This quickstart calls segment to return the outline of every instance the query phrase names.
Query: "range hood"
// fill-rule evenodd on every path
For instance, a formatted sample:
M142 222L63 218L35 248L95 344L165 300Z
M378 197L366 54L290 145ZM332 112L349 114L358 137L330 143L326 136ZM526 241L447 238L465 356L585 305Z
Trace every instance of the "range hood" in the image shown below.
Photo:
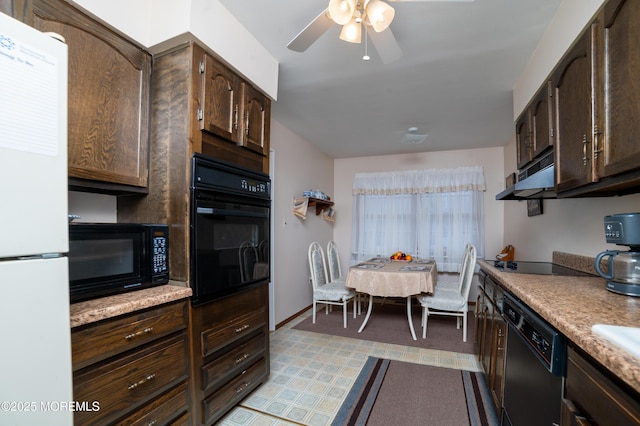
M517 183L496 196L496 200L520 200L529 199L556 198L555 187L555 171L553 151L551 151L519 173Z
M555 168L553 164L530 175L523 180L516 183L514 190L514 195L523 198L556 198L556 193L554 192L555 180Z

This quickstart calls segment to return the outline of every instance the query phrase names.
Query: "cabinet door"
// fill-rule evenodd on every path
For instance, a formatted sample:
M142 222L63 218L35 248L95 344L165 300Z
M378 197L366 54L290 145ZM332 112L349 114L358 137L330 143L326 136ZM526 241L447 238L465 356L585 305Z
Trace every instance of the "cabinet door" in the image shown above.
M202 76L202 90L200 100L201 116L199 129L208 131L223 138L236 143L239 141L240 111L240 96L241 90L239 77L229 69L208 55L204 55L200 69Z
M506 342L507 324L496 310L496 315L494 320L493 337L493 347L492 370L490 387L495 404L498 408L502 407L502 402L504 382L504 372L505 360Z
M537 156L553 145L552 103L551 98L552 92L550 83L546 83L540 90L533 100L530 108L531 114L531 126L533 141L533 158Z
M592 32L590 28L578 38L576 43L558 65L552 76L553 93L555 101L555 117L556 183L558 192L578 187L593 182L591 150L593 121L592 116Z
M149 54L72 7L66 1L52 0L37 0L33 2L34 27L40 31L60 33L65 38L69 53L68 122L68 160L69 176L88 180L144 187L148 184L148 161L151 58Z
M482 315L484 300L484 296L481 290L477 297L475 309L475 317L474 340L474 350L477 355L480 355L481 351L482 334L482 330L481 326L483 322L482 321Z
M517 168L521 169L532 159L532 135L530 125L530 112L528 107L521 115L516 122L516 138L517 160Z
M484 308L485 313L484 318L484 326L482 348L482 352L480 358L481 364L482 364L486 374L491 375L492 336L494 308L492 304L487 302Z
M269 151L270 123L270 100L260 92L246 83L243 83L243 127L240 145L244 147L266 156Z
M600 139L595 154L600 154L598 159L600 177L605 177L640 168L640 143L638 143L638 117L640 117L640 84L637 84L640 73L640 29L640 1L616 0L608 2L602 12L601 19L602 23L598 39L602 46L601 65L606 68L601 74L604 81L599 85L600 89L599 97L604 101L603 112L605 127L600 124L594 134ZM604 143L603 152L599 152Z
M239 142L240 110L240 96L241 92L240 81L237 75L205 53L201 66L202 84L200 98L200 128L233 142Z

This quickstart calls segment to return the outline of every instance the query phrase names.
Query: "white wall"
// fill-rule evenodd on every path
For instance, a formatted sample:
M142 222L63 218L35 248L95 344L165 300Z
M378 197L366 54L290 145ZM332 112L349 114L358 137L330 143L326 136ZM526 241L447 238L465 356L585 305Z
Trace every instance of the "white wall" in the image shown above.
M304 190L319 189L333 198L332 190L334 186L334 160L322 153L308 142L289 130L272 118L271 129L271 147L275 153L275 172L273 176L273 207L274 227L273 231L274 253L272 277L275 303L275 324L279 323L312 304L312 291L309 282L309 270L307 258L307 251L310 243L316 241L326 248L327 242L332 238L333 224L315 215L315 207L310 207L305 221L292 213L294 196L301 196ZM342 207L337 205L337 218L342 217Z

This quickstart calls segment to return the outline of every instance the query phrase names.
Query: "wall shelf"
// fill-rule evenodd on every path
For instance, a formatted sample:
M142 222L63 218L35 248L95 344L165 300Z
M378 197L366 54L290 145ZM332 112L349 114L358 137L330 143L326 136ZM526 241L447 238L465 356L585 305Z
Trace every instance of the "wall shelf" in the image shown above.
M316 210L316 215L320 215L321 212L326 209L333 206L334 202L327 200L320 199L311 197L307 197L309 198L308 206L314 206L315 204Z

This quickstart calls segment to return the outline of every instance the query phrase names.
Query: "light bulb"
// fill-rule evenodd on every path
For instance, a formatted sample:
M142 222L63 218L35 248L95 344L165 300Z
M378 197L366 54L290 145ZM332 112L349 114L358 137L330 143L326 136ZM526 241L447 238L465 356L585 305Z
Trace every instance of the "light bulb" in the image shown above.
M371 0L366 7L366 13L371 25L376 32L380 32L385 30L389 26L393 19L395 14L395 10L387 4L379 0Z
M348 42L355 43L361 43L361 24L358 24L354 19L347 24L343 26L343 28L340 34L340 39Z

